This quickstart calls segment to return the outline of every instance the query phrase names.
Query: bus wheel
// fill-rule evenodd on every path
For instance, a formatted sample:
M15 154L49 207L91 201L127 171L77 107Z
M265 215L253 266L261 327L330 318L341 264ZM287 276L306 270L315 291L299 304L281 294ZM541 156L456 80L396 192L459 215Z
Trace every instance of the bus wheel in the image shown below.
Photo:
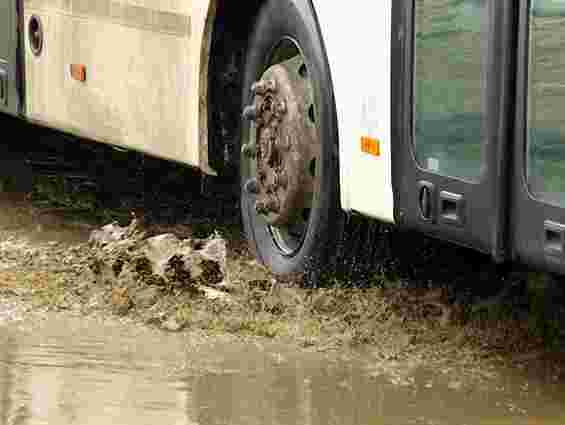
M281 275L305 271L316 278L319 271L327 268L327 262L335 245L337 235L336 228L340 212L338 197L337 121L329 70L314 17L304 0L267 0L260 11L250 41L244 75L242 150L240 165L242 214L245 233L258 258L274 272Z

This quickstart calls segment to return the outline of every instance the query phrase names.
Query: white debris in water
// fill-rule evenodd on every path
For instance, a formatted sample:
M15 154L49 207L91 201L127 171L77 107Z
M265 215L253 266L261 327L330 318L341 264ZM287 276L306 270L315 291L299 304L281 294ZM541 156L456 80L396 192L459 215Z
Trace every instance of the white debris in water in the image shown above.
M24 314L25 312L23 308L15 302L0 298L0 323L20 321L24 320Z

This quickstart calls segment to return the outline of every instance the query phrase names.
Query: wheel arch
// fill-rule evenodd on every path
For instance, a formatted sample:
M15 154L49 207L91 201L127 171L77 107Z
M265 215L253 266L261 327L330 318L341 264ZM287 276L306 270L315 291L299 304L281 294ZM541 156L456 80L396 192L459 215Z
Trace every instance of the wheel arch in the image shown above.
M218 0L211 0L202 50L201 59L202 65L200 98L205 99L206 113L201 114L199 125L201 129L201 153L211 168L221 174L232 175L239 166L239 146L242 73L248 42L258 11L265 0L252 0L244 2L233 2ZM299 10L312 15L326 64L328 76L332 89L330 94L334 104L334 114L336 114L332 74L325 43L315 6L312 0L292 0ZM336 158L339 153L339 131L336 129L335 146Z

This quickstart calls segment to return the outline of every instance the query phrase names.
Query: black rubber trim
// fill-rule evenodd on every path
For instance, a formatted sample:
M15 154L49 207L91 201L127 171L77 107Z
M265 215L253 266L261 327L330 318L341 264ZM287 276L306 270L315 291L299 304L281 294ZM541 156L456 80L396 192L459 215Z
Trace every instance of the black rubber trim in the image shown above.
M405 75L405 69L408 58L404 57L406 51L405 44L405 30L404 26L406 9L402 0L392 1L391 26L391 79L390 83L391 89L391 143L392 179L394 206L394 218L397 225L402 226L404 217L404 214L400 207L401 203L402 185L402 157L399 145L403 138L403 123L408 122L405 116L406 111L401 100L405 97L404 90L404 86L402 76Z
M518 208L523 208L520 204L520 199L522 195L520 188L522 187L527 188L526 176L524 175L525 165L525 151L527 115L528 83L527 84L528 74L529 44L529 1L521 0L519 8L518 39L517 54L518 60L516 65L517 73L515 88L516 94L515 121L514 135L515 145L513 149L512 174L513 186L511 201L512 211L518 211ZM514 213L510 217L510 226L513 231L510 234L510 254L513 259L518 259L519 244L528 241L521 241L519 236L515 229L519 228L521 222L518 214ZM532 261L531 259L523 258L528 262ZM533 217L535 211L531 211Z
M244 106L250 102L249 88L253 82L258 80L269 62L271 50L275 43L284 38L294 39L303 51L307 65L312 73L318 117L320 136L323 142L321 159L318 163L319 171L320 190L314 200L307 232L301 247L291 255L286 255L277 247L268 227L256 214L252 208L253 196L242 191L242 201L244 228L258 257L276 273L285 274L306 271L317 271L324 267L331 251L335 244L333 240L336 236L333 231L339 210L339 196L337 190L339 175L337 140L338 134L337 117L328 61L323 46L321 33L309 0L267 0L259 14L259 18L249 46L244 77L243 94ZM248 170L242 167L242 184L248 176ZM247 131L244 127L243 140L247 140Z
M25 37L22 29L25 27L24 8L24 0L16 0L17 26L17 43L16 66L17 90L19 97L19 116L24 117L26 116L26 87L25 46Z
M504 104L500 105L502 112L498 114L501 118L498 123L494 123L492 131L496 136L497 142L491 152L497 156L497 166L493 171L494 188L492 201L494 218L492 225L491 256L495 262L503 262L511 260L510 223L510 202L512 190L512 172L513 158L512 149L516 108L516 72L518 41L517 31L508 30L512 28L516 28L519 21L519 11L513 7L514 2L505 4L505 10L501 18L502 23L498 27L497 36L498 42L496 49L499 55L501 65L497 69L501 98L505 100Z

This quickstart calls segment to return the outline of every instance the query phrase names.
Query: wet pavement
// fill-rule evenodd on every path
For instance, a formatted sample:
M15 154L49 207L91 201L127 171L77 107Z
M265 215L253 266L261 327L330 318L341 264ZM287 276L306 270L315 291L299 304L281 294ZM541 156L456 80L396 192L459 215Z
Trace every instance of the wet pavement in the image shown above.
M86 224L76 219L71 218L62 211L34 208L30 206L30 202L25 198L25 194L17 193L0 193L0 231L5 232L10 232L14 237L22 236L31 241L38 242L55 241L69 244L85 242L89 239L90 231L96 226Z
M115 323L101 323L88 319L57 316L37 323L26 320L9 321L0 326L0 424L194 424L209 425L232 424L324 424L560 424L565 423L564 400L562 384L541 382L523 377L497 376L485 379L459 381L452 372L445 376L438 371L413 369L408 365L391 362L383 368L369 353L344 355L296 352L287 348L242 341L224 341L193 334L168 334L147 328Z
M246 340L225 336L208 336L198 333L172 334L132 323L110 319L101 323L93 318L73 317L71 313L43 314L22 309L17 302L4 300L0 294L0 425L53 424L120 424L279 425L314 424L318 425L387 424L451 425L490 424L565 424L565 388L562 377L525 370L459 370L446 359L438 367L416 358L404 361L382 359L372 352L315 353L254 339ZM0 230L32 241L71 243L85 242L92 227L56 209L30 208L24 197L5 193L0 196Z

